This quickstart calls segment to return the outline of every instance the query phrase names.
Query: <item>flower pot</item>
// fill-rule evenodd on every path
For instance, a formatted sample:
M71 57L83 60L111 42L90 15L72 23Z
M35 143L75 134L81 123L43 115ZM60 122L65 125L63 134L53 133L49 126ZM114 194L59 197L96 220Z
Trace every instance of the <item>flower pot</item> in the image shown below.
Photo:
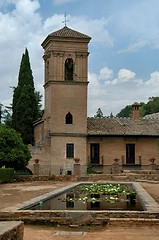
M155 164L154 163L156 159L154 158L150 158L149 161L151 164Z
M34 159L34 161L37 165L39 163L39 159Z
M80 159L78 158L74 158L75 163L79 163Z
M117 159L116 157L114 160L115 163L118 163L119 161L118 157Z

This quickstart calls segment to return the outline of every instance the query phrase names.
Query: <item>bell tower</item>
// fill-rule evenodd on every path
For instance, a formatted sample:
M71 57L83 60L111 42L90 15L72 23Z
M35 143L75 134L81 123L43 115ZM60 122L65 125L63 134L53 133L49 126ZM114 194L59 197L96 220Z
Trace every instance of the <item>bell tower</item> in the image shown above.
M82 169L86 168L87 152L86 150L87 146L87 101L88 71L88 44L91 38L85 34L72 30L66 26L61 29L48 35L42 44L44 51L45 75L44 85L45 93L45 107L43 119L43 127L45 135L49 131L50 143L49 156L47 152L47 157L50 167L51 174L57 175L61 173L66 174L68 173L73 174L74 157L80 159L80 164L84 166Z

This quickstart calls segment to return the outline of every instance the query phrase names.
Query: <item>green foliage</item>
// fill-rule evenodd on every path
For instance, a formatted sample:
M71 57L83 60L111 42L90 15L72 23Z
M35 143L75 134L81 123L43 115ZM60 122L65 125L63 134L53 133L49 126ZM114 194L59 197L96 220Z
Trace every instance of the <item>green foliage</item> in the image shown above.
M0 123L1 125L2 115L2 106L3 106L0 102Z
M12 127L12 106L5 106L5 108L3 108L2 115L2 119L4 124L10 127Z
M148 102L145 106L145 115L159 112L159 97L150 97Z
M140 116L141 118L145 116L146 115L145 108L146 104L142 102L140 104Z
M136 195L136 193L132 188L125 184L84 184L80 186L74 191L78 192L79 197L74 197L73 195L70 197L68 196L65 198L60 199L64 202L68 202L66 201L72 202L76 202L74 201L80 202L84 202L82 203L89 202L93 202L91 203L100 202L108 202L113 203L121 201L127 201L125 197L123 196L132 196ZM77 195L76 193L75 196Z
M125 194L123 195L135 194L135 191L128 187L127 185L123 184L86 184L85 186L85 184L80 187L80 192L86 194L86 193L89 194L106 194L110 195Z
M120 111L116 116L117 117L128 117L126 118L131 117L132 111L132 105L128 105Z
M15 173L17 175L32 175L32 174L31 170L26 167L24 168L19 169L21 170L16 170Z
M37 119L42 118L44 110L40 110L42 109L42 103L41 105L42 99L42 93L41 95L39 91L35 91L35 95L37 103L38 108L38 112Z
M8 127L2 124L0 126L0 167L4 166L8 168L20 169L26 167L31 157L31 154L27 146L23 144L23 142L20 136L15 130Z
M87 174L101 174L104 172L98 172L91 167L93 167L91 161L89 161L87 167Z
M112 112L111 111L109 118L113 118L114 117Z
M140 105L140 117L144 117L145 115L159 112L159 97L150 97L148 102L147 103L141 102ZM132 113L132 105L128 105L120 111L116 116L117 117L131 117Z
M14 178L14 169L12 168L0 168L0 182L5 183L12 182Z
M33 124L39 117L39 110L38 99L40 102L40 96L39 94L37 98L37 93L35 93L32 71L30 65L28 50L26 48L25 54L22 55L22 58L20 66L18 81L18 85L15 89L14 87L13 101L12 108L13 112L12 117L12 126L16 131L20 133L24 143L27 144L33 143Z
M149 101L147 103L141 102L140 103L140 116L141 118L148 114L151 114L159 112L159 97L149 97ZM122 109L116 116L116 117L120 117L122 118L126 117L127 118L131 118L132 116L132 105L128 105ZM103 115L103 113L99 107L95 115L94 114L94 118L105 118L106 116ZM110 116L107 117L108 118L112 118L114 117L111 111Z
M87 167L87 174L96 174L97 172L96 171L92 169L92 165L91 161L89 161Z
M102 111L99 107L95 115L94 114L94 118L103 118L103 116L104 118L103 113Z

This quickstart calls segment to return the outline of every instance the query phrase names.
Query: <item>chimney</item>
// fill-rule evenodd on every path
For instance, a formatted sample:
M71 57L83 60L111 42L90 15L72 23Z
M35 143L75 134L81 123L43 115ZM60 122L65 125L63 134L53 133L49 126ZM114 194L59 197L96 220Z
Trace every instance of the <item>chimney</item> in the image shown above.
M136 120L140 119L140 104L136 102L134 102L134 104L132 106L132 119Z

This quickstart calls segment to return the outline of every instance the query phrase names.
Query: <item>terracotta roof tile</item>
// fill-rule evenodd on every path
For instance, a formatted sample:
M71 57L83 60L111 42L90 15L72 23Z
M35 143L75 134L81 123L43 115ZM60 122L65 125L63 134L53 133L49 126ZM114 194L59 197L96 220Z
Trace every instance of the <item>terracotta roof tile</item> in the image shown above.
M91 39L89 36L84 34L71 29L65 26L66 27L64 27L61 29L50 34L49 35L49 36L58 37L66 37L71 38L69 37L74 38L80 38Z
M154 114L149 114L143 117L146 119L159 119L159 113L152 113Z
M135 136L139 135L148 136L159 136L159 119L141 119L137 120L126 118L88 118L87 123L87 127L88 135L127 135Z

